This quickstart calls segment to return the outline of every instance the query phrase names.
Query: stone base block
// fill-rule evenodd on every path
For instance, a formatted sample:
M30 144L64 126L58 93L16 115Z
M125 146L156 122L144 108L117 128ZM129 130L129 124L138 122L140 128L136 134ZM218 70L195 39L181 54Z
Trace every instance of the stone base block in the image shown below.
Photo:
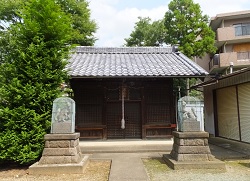
M42 156L39 161L39 165L48 164L72 164L70 163L74 164L82 162L81 161L82 155L78 154L79 155L69 156Z
M82 155L80 150L79 141L80 133L74 133L70 134L47 134L44 136L45 142L45 147L43 151L42 156L39 162L39 165L58 164L77 164L81 162Z
M84 155L80 163L70 164L44 164L42 165L37 162L29 167L28 172L29 170L29 174L36 175L45 174L43 175L61 174L79 174L83 173L87 165L89 160L89 156L88 155Z
M200 122L198 121L183 121L182 125L181 126L181 131L186 132L196 132L201 130L200 127Z
M54 133L59 134L65 134L65 133L67 134L74 133L74 129L73 126L75 125L70 122L54 122L53 124L52 122L51 131L54 135Z
M181 132L175 131L174 130L173 135L175 138L184 139L194 139L192 138L198 139L209 138L209 133L207 132L202 131L192 132Z
M182 146L175 144L173 146L173 150L179 154L179 153L182 154L209 154L211 153L210 150L209 146Z
M173 159L170 155L164 154L163 157L164 161L166 162L169 167L175 170L190 169L218 169L225 172L226 170L225 163L219 160L215 159L212 161L177 161Z
M225 170L225 163L221 161L214 158L214 157L211 153L210 149L208 145L208 138L209 134L206 132L173 132L174 138L174 142L173 147L171 153L167 155L163 155L163 158L169 167L176 170L183 169L218 169Z
M172 159L176 160L177 161L213 161L215 159L214 156L213 156L210 154L177 154L177 153L172 151L170 155Z
M171 154L170 154L173 159L177 161L209 161L213 160L213 155L212 157L211 152L208 143L208 138L209 134L206 132L175 132L173 133L174 137L174 143L172 149Z
M174 142L175 144L185 146L185 145L192 146L208 146L208 139L206 138L194 138L196 139L192 138L178 138L174 137Z

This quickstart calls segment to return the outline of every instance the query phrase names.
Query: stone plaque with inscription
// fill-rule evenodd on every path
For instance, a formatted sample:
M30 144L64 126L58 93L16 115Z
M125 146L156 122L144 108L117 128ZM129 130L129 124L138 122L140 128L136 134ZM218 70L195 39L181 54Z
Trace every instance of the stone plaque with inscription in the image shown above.
M62 97L55 99L53 102L52 120L51 129L51 133L74 133L75 131L75 101L72 99L68 97Z
M181 131L188 132L195 132L200 131L200 122L198 121L184 121L182 122Z

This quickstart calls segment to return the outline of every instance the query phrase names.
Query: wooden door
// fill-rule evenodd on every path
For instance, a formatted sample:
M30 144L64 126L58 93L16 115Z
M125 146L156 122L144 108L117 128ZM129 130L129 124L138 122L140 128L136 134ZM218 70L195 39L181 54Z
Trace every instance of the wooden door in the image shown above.
M141 138L142 133L141 118L141 106L140 102L133 102L125 101L125 105L124 103L125 109L125 129L121 129L122 110L122 106L121 102L111 102L107 103L106 111L107 131L107 138L110 139L128 139Z

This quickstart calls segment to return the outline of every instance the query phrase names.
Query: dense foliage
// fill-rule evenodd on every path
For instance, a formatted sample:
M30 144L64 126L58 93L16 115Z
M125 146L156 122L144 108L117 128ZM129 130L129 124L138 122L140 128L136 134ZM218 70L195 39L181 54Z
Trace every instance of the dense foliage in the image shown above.
M90 18L90 10L88 7L88 1L84 0L54 0L59 4L60 4L62 8L66 13L70 14L72 19L73 35L71 41L72 44L75 44L85 46L93 46L96 40L94 34L96 31L97 27L96 23Z
M169 10L165 13L165 17L161 20L155 21L152 22L150 18L139 18L139 20L135 25L134 29L131 33L129 38L125 39L126 43L125 46L160 46L164 44L169 45L178 45L181 52L190 58L192 58L195 56L201 57L206 53L212 53L216 51L216 47L214 46L215 40L215 34L208 25L208 16L202 14L199 4L195 4L192 0L172 0L169 4Z
M96 31L97 27L96 23L90 18L90 10L88 6L89 5L87 1L85 0L54 0L54 2L60 6L64 12L70 15L72 20L71 25L73 29L72 28L72 33L74 34L71 39L71 44L76 44L85 46L89 46L94 45L96 39L94 35ZM18 22L21 22L22 19L19 14L18 11L23 3L24 3L30 0L0 0L0 30L2 29L6 29L10 23L11 24Z
M125 39L126 43L125 45L128 46L160 46L164 43L166 32L165 34L165 30L164 25L162 20L160 20L152 22L150 18L146 18L138 17L139 21L135 23L134 31L131 33L129 38Z
M167 34L165 42L172 45L177 44L180 46L180 50L187 56L191 58L195 56L201 57L206 53L212 53L216 51L216 49L214 45L215 41L215 34L208 25L208 16L202 14L200 7L200 5L195 3L191 0L172 0L169 5L169 10L165 14L164 22L166 28Z
M26 164L32 163L38 159L43 149L43 137L50 128L51 112L53 100L59 96L61 83L67 79L67 73L64 69L70 48L69 43L72 37L72 24L71 17L64 12L53 0L29 0L24 3L19 4L18 16L21 20L11 24L7 30L1 32L0 43L1 58L0 71L0 163L11 162Z

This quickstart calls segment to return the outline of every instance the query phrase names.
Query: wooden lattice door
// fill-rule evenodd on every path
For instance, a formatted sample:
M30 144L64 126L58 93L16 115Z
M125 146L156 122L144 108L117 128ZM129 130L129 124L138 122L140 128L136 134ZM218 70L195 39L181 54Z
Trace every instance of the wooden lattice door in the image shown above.
M125 102L125 129L121 129L122 110L122 106L121 102L116 102L114 103L109 103L108 102L106 111L107 129L107 135L108 139L112 139L141 138L142 132L141 127L141 107L140 102Z

